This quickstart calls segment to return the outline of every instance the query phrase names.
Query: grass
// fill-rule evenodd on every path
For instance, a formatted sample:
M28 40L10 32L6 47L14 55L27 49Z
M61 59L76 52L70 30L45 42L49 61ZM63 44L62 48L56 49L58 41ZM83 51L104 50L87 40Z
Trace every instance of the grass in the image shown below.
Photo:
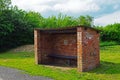
M101 47L108 46L113 46L118 44L120 43L113 41L108 41L110 42L107 41L103 41L105 42L101 42L100 45Z
M7 51L9 52L0 53L0 65L3 66L15 68L22 70L23 70L27 73L33 75L37 75L44 76L52 78L56 80L120 80L120 45L115 45L113 46L102 46L101 49L101 66L91 71L87 72L82 72L84 73L77 72L77 70L75 69L67 70L55 69L47 67L43 65L36 65L34 62L34 54L30 52L14 52L14 53Z

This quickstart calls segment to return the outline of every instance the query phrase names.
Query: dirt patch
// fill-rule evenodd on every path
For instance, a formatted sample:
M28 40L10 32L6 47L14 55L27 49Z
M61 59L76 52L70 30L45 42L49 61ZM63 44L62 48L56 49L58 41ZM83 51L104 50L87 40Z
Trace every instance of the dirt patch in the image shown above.
M10 52L34 52L34 45L22 45L24 46L20 46L16 48L10 50Z
M43 66L55 69L59 69L64 71L65 70L78 69L74 66L75 67L65 66L52 65L45 65Z

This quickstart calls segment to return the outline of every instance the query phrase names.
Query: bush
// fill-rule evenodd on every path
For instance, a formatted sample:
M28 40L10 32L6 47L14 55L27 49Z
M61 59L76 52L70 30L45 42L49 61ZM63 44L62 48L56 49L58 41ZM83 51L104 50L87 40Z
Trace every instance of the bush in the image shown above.
M118 43L114 41L109 41L111 42L105 41L104 42L100 42L100 47L109 46L117 45Z
M100 37L101 41L110 41L108 42L113 41L120 43L120 23L115 23L115 24L104 26L106 27L97 27L97 29L101 30L101 37L100 35L101 39Z

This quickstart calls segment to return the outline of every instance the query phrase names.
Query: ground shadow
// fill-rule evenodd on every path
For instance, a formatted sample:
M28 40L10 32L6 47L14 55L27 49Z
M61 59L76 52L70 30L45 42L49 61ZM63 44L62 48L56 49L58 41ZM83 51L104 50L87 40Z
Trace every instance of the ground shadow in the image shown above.
M88 71L88 73L92 73L101 74L120 74L120 63L115 63L111 62L101 61L100 66L90 71ZM70 69L76 68L78 66L69 66L61 65L49 64L51 66L57 67L66 68L66 67Z
M115 63L111 62L101 61L101 62L100 66L95 69L91 71L90 72L90 73L103 74L120 74L120 63Z

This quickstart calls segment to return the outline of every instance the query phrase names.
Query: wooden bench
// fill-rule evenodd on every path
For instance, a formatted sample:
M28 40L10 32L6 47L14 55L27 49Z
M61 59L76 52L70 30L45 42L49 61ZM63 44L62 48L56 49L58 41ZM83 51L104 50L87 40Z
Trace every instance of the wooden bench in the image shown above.
M47 56L55 59L62 59L60 60L65 59L67 60L67 64L70 65L71 65L71 60L77 60L77 56L68 56L55 54L50 54Z
M56 58L63 59L72 59L77 60L77 56L68 56L55 54L49 54L48 57Z

